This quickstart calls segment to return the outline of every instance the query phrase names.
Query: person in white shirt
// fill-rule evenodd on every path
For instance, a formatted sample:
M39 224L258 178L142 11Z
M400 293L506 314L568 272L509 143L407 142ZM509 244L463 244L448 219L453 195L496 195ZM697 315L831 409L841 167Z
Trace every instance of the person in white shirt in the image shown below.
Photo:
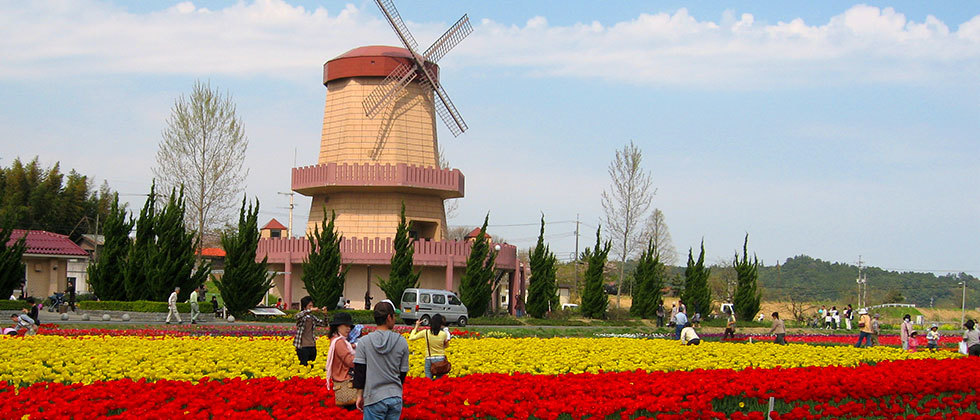
M181 288L177 286L168 299L168 307L169 311L166 319L166 323L170 325L172 317L176 317L178 324L183 324L181 319L176 305L178 300L178 294Z
M200 312L198 302L198 298L199 296L197 287L191 293L189 297L188 303L190 303L191 312L191 324L197 324L197 320L199 316Z
M681 330L680 339L683 345L699 345L701 341L694 328L690 324Z

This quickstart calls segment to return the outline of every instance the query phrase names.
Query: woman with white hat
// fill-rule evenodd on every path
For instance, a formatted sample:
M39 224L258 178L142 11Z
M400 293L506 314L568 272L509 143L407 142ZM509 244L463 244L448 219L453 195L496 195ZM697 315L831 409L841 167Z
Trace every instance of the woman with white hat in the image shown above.
M861 347L863 341L866 348L870 346L873 332L871 319L866 309L862 308L858 311L859 317L858 328L860 329L859 338L855 347Z

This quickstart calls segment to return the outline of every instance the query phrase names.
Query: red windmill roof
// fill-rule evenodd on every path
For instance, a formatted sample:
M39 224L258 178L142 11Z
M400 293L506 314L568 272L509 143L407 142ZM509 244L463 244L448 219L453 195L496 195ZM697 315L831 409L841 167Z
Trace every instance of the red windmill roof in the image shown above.
M57 255L87 257L88 253L79 246L70 240L67 236L45 231L37 230L28 230L14 229L11 233L11 237L7 244L8 246L12 245L21 238L25 238L26 249L25 254Z
M274 218L268 222L261 230L286 230L287 228L288 227L284 226Z

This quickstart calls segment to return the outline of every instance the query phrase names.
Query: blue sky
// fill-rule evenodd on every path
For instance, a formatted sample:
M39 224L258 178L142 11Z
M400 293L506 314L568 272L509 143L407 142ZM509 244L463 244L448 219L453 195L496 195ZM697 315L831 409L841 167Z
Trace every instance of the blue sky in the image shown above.
M905 270L980 272L980 162L980 2L557 2L398 1L397 5L423 49L464 12L472 19L476 31L441 62L443 82L471 129L458 139L439 131L449 161L467 176L466 196L451 224L475 225L488 210L495 226L493 232L524 248L533 244L541 211L553 222L582 219L582 247L591 244L602 215L599 195L610 184L605 170L615 150L632 140L642 148L657 191L653 206L663 210L676 248L682 252L704 240L710 262L730 260L748 232L751 250L768 264L799 254L847 263L862 258L872 265ZM264 217L285 220L289 174L295 150L300 165L315 163L325 94L321 81L322 63L356 46L398 42L372 2L265 2L0 2L0 164L34 156L105 180L124 195L148 191L157 143L174 99L201 78L233 94L250 140L248 193L261 199ZM565 259L574 248L573 223L554 223L547 228L552 248ZM296 225L303 226L309 200L298 200ZM123 195L139 208L140 196Z

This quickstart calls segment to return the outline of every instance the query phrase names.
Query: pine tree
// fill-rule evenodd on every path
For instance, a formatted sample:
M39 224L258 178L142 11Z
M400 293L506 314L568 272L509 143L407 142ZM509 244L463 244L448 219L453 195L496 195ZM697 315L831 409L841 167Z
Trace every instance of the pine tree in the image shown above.
M307 291L317 307L325 307L331 310L337 309L339 300L343 293L345 281L349 267L342 267L340 244L343 238L336 232L335 225L336 213L332 211L329 221L324 207L321 226L315 226L313 232L306 235L310 245L310 253L303 265L303 273L302 280Z
M688 316L692 316L696 313L700 313L703 317L711 312L711 292L708 282L710 275L710 268L706 268L704 264L704 246L702 241L698 260L695 262L693 258L693 250L689 249L689 257L685 274L685 282L684 291L681 296L682 300L687 307L687 312Z
M611 247L611 242L607 241L604 245L601 244L600 234L601 226L597 229L596 236L596 243L594 249L586 248L585 255L588 262L588 265L584 275L585 284L585 288L583 292L581 310L583 315L590 318L604 318L606 310L608 306L608 298L603 286L603 274L609 251Z
M22 261L23 255L26 250L26 235L8 246L13 230L11 223L5 221L0 228L0 296L6 297L12 295L14 289L18 288L24 279L26 266Z
M460 299L467 309L470 318L480 317L487 313L492 296L494 285L492 281L495 261L498 252L490 249L490 244L486 234L486 230L488 223L489 213L487 215L477 238L473 241L465 272L460 282Z
M531 252L529 258L531 273L526 306L526 312L534 318L543 318L547 312L558 304L556 280L556 265L557 259L544 242L545 219L542 214L539 235L536 246Z
M151 190L136 222L136 234L129 249L126 259L126 263L123 270L125 295L125 299L130 301L159 299L159 297L151 296L151 290L147 286L149 282L147 277L148 273L147 267L152 263L151 256L155 247L155 206L156 199L155 182L151 186Z
M761 299L761 293L757 291L758 269L759 265L757 257L754 256L753 261L750 262L747 255L747 248L748 234L746 234L743 246L743 256L740 261L737 251L733 263L737 276L736 288L733 301L733 307L736 314L740 319L752 319L760 309Z
M102 300L110 300L117 301L126 299L126 291L124 281L124 270L131 243L129 235L135 223L131 217L127 220L128 213L125 208L119 206L118 194L113 194L113 200L103 227L104 244L97 254L97 260L88 267L88 280L92 287L95 294Z
M648 242L648 246L641 256L634 274L636 289L630 311L630 315L646 318L656 317L656 311L662 298L662 289L665 285L666 269L660 258L656 243L652 239Z
M227 309L235 316L240 316L260 303L272 285L273 276L267 272L267 257L260 262L255 261L256 252L259 236L257 217L259 210L259 204L257 200L254 207L249 203L247 210L243 199L237 232L221 234L221 243L226 253L224 275L219 279L214 280Z
M378 277L378 284L388 299L397 304L406 288L418 287L420 272L413 272L414 243L408 234L408 225L405 216L405 206L403 201L401 208L400 220L393 243L394 253L391 259L391 271L387 280Z

